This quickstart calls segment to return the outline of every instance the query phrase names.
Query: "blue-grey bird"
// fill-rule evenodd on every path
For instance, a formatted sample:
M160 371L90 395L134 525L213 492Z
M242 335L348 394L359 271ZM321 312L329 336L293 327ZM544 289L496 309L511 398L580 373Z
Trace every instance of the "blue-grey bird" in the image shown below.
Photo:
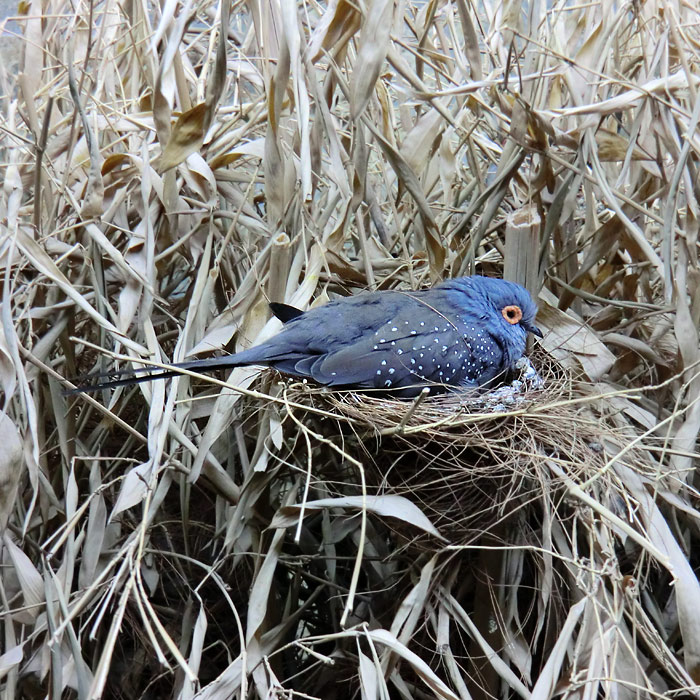
M295 377L308 378L324 386L389 391L400 396L416 396L427 385L443 391L451 387L482 386L505 374L523 356L528 332L543 336L535 324L537 308L526 289L512 282L478 276L451 279L429 289L418 291L379 291L341 298L305 312L284 304L270 304L272 311L284 324L283 329L268 341L229 356L180 363L173 367L195 371L207 371L251 365L266 366ZM155 371L145 369L109 374L118 380L80 387L79 392L175 376L177 371Z

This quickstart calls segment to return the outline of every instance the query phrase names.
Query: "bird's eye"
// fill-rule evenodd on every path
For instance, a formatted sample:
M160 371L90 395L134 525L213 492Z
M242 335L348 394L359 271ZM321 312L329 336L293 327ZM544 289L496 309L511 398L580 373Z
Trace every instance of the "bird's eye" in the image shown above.
M502 308L502 314L505 320L509 323L513 325L517 324L521 320L523 315L520 307L516 305L510 305Z

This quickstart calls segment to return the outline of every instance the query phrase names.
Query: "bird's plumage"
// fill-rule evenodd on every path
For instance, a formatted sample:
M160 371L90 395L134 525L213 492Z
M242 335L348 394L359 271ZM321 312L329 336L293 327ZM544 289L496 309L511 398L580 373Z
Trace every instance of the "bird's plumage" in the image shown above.
M480 386L488 383L511 368L524 353L528 331L540 334L534 323L537 308L527 291L519 285L502 280L474 276L451 279L432 288L418 291L378 291L334 300L323 306L304 312L284 304L271 304L272 311L286 324L279 333L266 342L230 356L187 362L175 366L183 369L201 371L249 365L264 365L293 376L312 379L325 386L395 391L404 396L417 395L425 385L434 385L442 390L450 386ZM106 386L113 386L176 375L176 371L125 375ZM92 385L82 390L93 390L99 386Z

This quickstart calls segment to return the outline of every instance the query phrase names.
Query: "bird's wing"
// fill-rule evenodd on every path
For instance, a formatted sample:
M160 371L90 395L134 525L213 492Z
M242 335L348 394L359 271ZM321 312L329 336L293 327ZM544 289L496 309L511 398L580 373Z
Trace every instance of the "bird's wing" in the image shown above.
M310 377L322 384L330 386L352 385L365 388L395 388L428 383L450 383L452 367L456 367L456 361L450 361L448 354L451 348L456 346L455 342L442 337L439 345L434 342L434 332L430 334L424 332L406 335L396 334L389 339L372 335L348 346L301 360L294 365L295 373Z
M381 367L381 355L390 355L386 353L379 353L370 349L368 351L353 346L298 362L295 369L307 372L309 377L322 384L330 386L344 386L351 385L366 388L378 386L376 382L378 367Z

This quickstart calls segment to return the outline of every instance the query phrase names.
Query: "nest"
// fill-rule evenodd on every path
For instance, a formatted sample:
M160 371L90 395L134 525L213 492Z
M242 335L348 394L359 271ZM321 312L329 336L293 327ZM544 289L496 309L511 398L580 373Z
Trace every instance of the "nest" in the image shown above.
M288 400L320 409L336 416L335 420L309 413L303 422L329 439L340 441L347 455L365 466L369 495L394 494L413 501L449 542L466 544L495 528L502 533L506 524L523 522L522 509L550 509L573 484L588 483L590 497L613 504L616 512L626 498L626 489L610 465L611 455L635 435L627 422L622 430L612 418L603 397L592 395L590 384L573 376L543 353L535 358L543 386L523 389L509 408L489 399L489 393L449 393L410 401L358 392L333 392L296 381L288 387ZM642 446L629 451L620 464L647 479L659 479L658 468L651 463ZM338 495L357 494L360 481L351 465L341 462L351 473L345 475L342 488L323 487ZM315 477L323 483L327 474L319 473ZM337 474L330 480L336 484Z

